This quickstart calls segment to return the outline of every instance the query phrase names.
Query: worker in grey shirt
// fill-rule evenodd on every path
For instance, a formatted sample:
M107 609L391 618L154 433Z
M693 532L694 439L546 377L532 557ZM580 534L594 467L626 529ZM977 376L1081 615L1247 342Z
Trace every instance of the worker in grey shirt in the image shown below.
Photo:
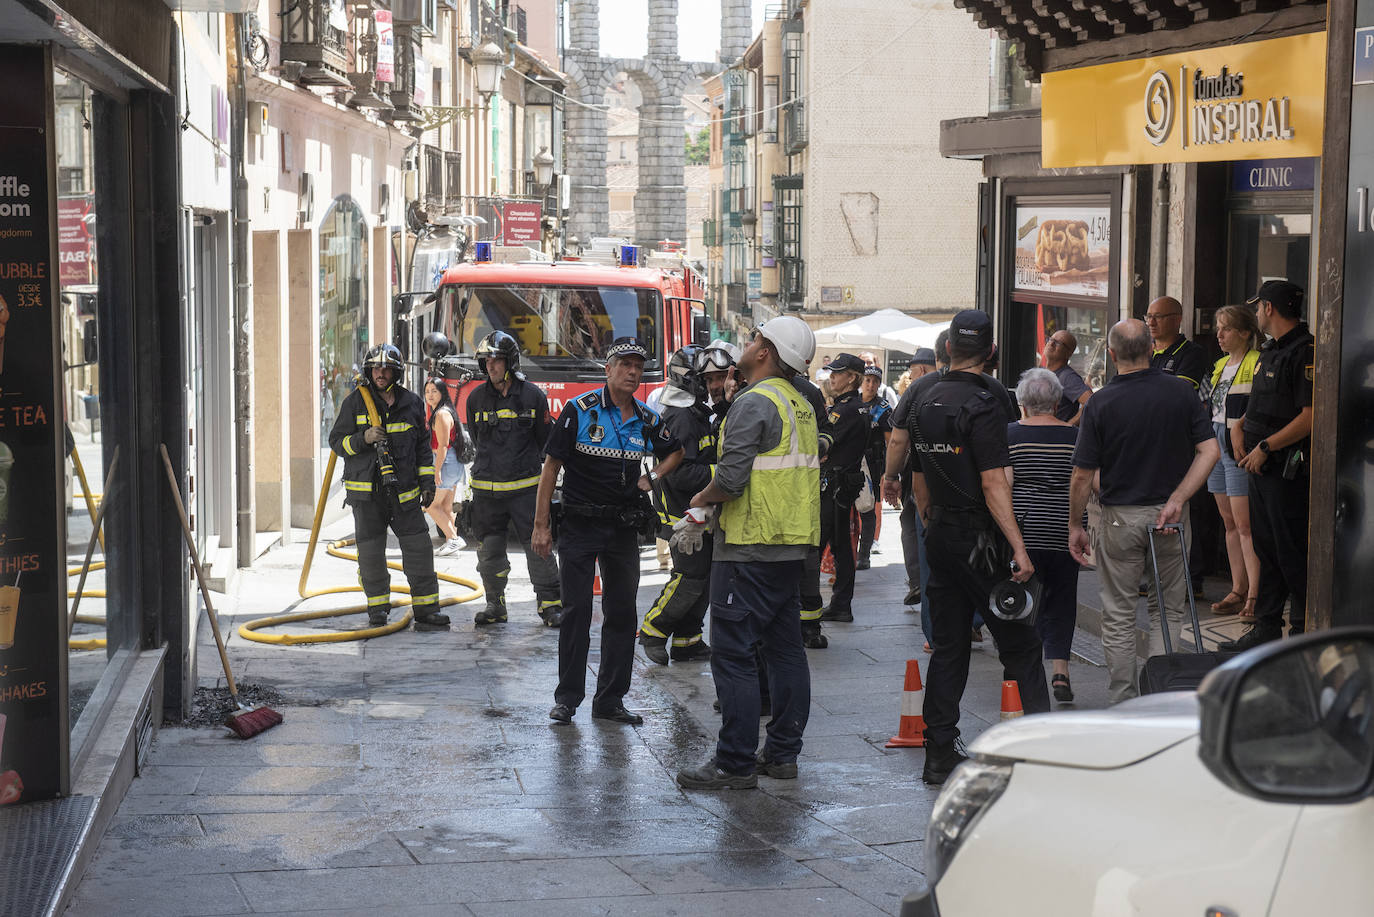
M803 560L820 535L819 436L815 411L789 380L814 357L814 337L807 324L793 315L770 320L755 331L737 366L748 384L734 399L723 423L715 477L691 502L692 508L675 527L674 544L681 551L701 542L704 526L719 506L710 591L712 670L721 707L722 723L714 756L704 764L679 771L677 782L689 790L756 787L758 773L781 779L794 778L810 703L809 669L802 641L800 587ZM767 668L772 714L763 751L755 758L761 702L754 646L760 645Z

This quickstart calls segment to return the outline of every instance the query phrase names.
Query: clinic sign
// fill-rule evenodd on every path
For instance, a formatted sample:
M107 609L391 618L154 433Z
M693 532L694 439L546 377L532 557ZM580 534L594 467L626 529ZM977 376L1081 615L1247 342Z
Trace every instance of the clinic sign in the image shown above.
M1180 162L1316 157L1321 153L1325 82L1325 33L1313 33L1049 73L1042 77L1042 155L1045 168Z

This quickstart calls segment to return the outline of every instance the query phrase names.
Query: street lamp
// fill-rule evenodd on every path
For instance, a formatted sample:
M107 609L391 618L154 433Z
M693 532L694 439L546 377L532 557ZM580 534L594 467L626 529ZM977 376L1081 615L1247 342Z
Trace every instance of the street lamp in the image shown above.
M471 60L476 72L477 91L487 100L499 90L502 76L505 66L505 53L495 42L488 41L471 52Z
M547 189L552 181L555 162L554 157L549 153L548 148L545 146L540 148L539 152L532 159L535 182L540 189Z

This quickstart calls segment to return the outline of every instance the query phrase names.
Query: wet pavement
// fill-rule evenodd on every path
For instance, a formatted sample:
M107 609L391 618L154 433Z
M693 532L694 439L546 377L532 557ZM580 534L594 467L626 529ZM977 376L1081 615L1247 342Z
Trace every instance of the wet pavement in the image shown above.
M86 872L68 915L368 914L425 915L733 915L745 912L832 915L895 914L901 898L922 882L923 840L935 793L920 781L923 751L882 747L896 731L906 659L926 661L917 617L899 604L905 591L897 527L891 514L873 568L859 573L853 625L827 625L830 648L810 651L813 703L797 780L760 779L757 791L683 792L673 781L678 768L709 757L718 721L708 663L653 665L639 655L626 705L647 720L638 728L592 720L585 702L571 727L546 719L556 678L557 634L540 626L520 558L512 557L509 624L477 629L470 620L481 602L448 608L455 625L449 633L401 633L365 642L277 647L246 642L235 633L227 640L238 680L279 690L285 723L245 742L221 728L164 728ZM217 605L226 624L283 611L294 596L304 548L300 543L266 554ZM1001 670L989 640L975 648L961 726L968 738L999 720ZM1080 708L1105 705L1106 670L1080 661L1071 667ZM318 553L310 587L356 583L354 566ZM644 551L639 611L647 610L665 579L651 548ZM202 687L224 684L207 627L199 650ZM443 571L474 578L474 553L437 560ZM359 627L363 616L290 625L295 630ZM347 595L312 599L300 611L356 603Z

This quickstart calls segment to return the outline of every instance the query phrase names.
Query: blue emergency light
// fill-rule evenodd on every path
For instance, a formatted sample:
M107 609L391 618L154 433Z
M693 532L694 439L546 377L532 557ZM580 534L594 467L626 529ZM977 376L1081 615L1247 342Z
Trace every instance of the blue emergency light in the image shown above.
M483 263L492 261L492 242L488 241L477 241L474 246L475 250L474 259L476 262Z
M625 267L637 267L639 259L638 254L639 250L637 246L629 245L625 245L620 247L620 266Z

